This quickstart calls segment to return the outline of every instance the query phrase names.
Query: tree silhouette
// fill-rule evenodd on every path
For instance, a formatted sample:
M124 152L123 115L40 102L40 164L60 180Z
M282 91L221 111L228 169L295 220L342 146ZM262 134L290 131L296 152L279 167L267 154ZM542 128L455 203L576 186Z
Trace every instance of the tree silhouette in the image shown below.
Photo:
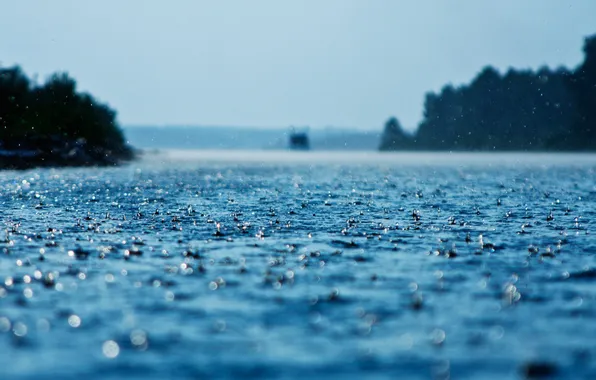
M397 118L393 117L386 122L384 131L379 149L385 150L408 149L412 144L412 138L405 133L402 128Z
M0 69L0 140L5 141L10 137L23 136L27 134L27 130L25 116L30 98L30 82L19 67L4 69Z
M65 73L55 73L42 85L33 85L19 67L0 69L0 144L5 149L17 151L25 149L36 152L36 160L30 159L30 165L26 162L19 162L20 166L51 165L103 165L133 158L133 151L126 143L124 136L116 120L116 112L106 105L99 102L89 94L77 92L76 81ZM11 163L3 159L1 165L10 167Z
M399 144L386 144L401 134L386 125L381 144L381 149L478 150L514 150L527 151L550 150L596 150L596 35L586 39L584 48L585 60L574 72L563 68L553 70L543 67L536 71L510 69L502 76L494 67L486 66L469 84L458 87L447 85L438 93L428 93L425 98L423 118L415 135L409 139L398 138Z
M585 39L584 48L585 60L576 70L573 75L570 85L575 96L575 100L579 112L579 116L573 126L574 138L574 143L578 149L592 149L596 148L596 35Z

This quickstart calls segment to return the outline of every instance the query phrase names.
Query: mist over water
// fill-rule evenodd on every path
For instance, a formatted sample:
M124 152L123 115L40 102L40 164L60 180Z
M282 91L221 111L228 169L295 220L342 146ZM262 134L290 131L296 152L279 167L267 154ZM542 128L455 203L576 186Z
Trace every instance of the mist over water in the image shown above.
M345 378L508 378L540 373L573 378L595 377L596 299L596 239L593 234L596 209L595 155L383 153L177 151L146 153L139 161L118 168L48 169L0 172L0 201L3 209L0 249L0 365L6 378L35 379L50 375L61 378L94 378L245 377L296 378L320 374Z

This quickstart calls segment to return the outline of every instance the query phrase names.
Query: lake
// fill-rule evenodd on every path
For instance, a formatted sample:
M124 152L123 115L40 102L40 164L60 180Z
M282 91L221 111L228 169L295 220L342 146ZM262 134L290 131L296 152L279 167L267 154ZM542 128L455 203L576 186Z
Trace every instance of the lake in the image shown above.
M596 378L596 234L596 155L570 154L329 153L317 152L166 151L147 154L137 162L119 168L47 169L0 172L0 200L2 208L0 242L0 377L4 379L225 378L380 378L496 379L549 376L553 378Z

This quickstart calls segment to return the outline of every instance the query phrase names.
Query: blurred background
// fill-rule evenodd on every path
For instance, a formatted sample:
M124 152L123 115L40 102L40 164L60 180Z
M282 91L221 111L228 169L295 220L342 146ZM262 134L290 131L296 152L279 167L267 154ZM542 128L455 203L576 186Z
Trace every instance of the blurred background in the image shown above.
M211 2L183 0L173 2L108 0L99 2L29 0L3 3L0 19L0 66L20 65L26 74L41 83L53 72L69 72L81 91L88 91L117 111L117 117L131 145L140 148L181 148L272 149L285 148L293 126L309 134L312 149L378 150L387 119L396 116L398 136L402 129L407 138L417 131L432 106L425 95L440 92L447 85L459 86L470 83L489 64L502 76L512 67L519 71L565 68L571 71L582 63L584 38L596 32L592 15L596 13L596 3L589 0L546 2L540 0L487 2L468 0L456 2L376 0L372 1L342 0L281 2L273 0ZM427 139L425 149L450 149L458 146L440 146ZM484 149L480 142L470 142L468 149ZM446 126L429 126L431 136ZM524 136L515 148L524 150ZM446 111L437 113L437 118L448 118ZM466 120L464 129L476 121Z

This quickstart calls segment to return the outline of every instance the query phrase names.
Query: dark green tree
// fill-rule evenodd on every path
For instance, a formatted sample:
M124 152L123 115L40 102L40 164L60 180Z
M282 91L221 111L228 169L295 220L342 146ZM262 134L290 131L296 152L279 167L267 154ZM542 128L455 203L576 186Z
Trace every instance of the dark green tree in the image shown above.
M0 141L6 142L9 138L21 137L26 136L31 128L26 125L26 116L30 99L30 82L19 66L10 68L0 68Z
M26 149L39 152L37 164L65 164L69 165L110 164L133 157L133 151L127 144L121 129L116 120L116 112L106 105L101 103L89 94L77 92L76 81L65 73L54 74L42 85L33 85L19 67L0 69L0 141L5 149L13 150ZM7 165L4 159L3 166Z
M485 68L468 84L457 87L448 84L438 93L426 94L423 118L415 135L410 139L402 137L403 133L387 126L382 138L381 149L477 150L506 150L529 151L554 150L596 150L596 35L586 39L584 48L585 60L574 72L563 68L554 70L544 67L536 71L510 69L503 75L490 66ZM401 143L387 144L394 140Z
M573 93L578 110L578 116L573 126L573 138L572 143L578 149L596 149L596 35L586 38L583 50L585 55L585 59L581 65L576 69L570 81L570 87Z
M397 150L412 149L413 140L411 136L406 134L403 130L397 118L393 117L386 122L379 149L383 151L388 150Z

